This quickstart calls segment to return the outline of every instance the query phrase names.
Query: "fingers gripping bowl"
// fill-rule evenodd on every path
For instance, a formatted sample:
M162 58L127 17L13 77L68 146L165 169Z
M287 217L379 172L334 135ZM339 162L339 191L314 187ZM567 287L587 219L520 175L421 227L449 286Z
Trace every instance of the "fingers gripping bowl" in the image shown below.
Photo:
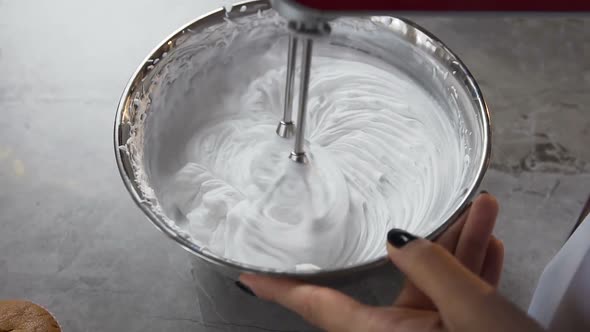
M176 32L153 51L133 76L123 94L116 115L114 137L116 159L123 181L136 203L159 229L192 253L233 276L245 272L309 278L337 276L370 270L386 263L385 236L390 227L401 228L432 239L453 222L474 195L488 165L490 150L490 126L487 108L477 84L460 60L438 40L409 21L385 16L337 19L331 23L331 35L315 40L311 74L306 147L311 155L310 165L296 165L288 160L291 143L273 133L281 114L288 33L285 23L270 7L267 1L253 1L234 6L230 12L221 9L194 21Z

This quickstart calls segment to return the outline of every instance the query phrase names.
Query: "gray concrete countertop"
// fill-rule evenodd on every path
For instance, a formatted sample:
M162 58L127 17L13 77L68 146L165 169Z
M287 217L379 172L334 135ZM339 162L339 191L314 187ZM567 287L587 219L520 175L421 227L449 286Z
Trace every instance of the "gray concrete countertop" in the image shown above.
M0 0L0 298L27 298L47 307L58 319L66 331L262 331L254 321L246 324L232 321L232 317L213 317L212 294L200 288L186 253L156 230L135 206L123 186L115 165L112 146L112 125L117 102L130 75L146 54L174 29L221 4L217 1L190 0L162 1L67 1ZM415 20L440 38L463 59L478 81L491 109L494 128L493 164L482 187L499 197L502 207L496 234L505 242L507 258L500 291L523 308L527 306L541 270L565 240L590 190L590 18L432 18L420 17ZM302 325L287 323L280 330L303 330ZM258 300L243 297L243 306Z

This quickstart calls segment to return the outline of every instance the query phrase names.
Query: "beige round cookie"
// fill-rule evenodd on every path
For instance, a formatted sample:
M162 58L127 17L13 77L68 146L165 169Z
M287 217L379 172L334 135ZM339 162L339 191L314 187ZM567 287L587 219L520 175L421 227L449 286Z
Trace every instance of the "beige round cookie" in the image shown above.
M0 331L23 332L61 332L61 328L55 318L44 308L29 301L23 300L2 300L0 303Z

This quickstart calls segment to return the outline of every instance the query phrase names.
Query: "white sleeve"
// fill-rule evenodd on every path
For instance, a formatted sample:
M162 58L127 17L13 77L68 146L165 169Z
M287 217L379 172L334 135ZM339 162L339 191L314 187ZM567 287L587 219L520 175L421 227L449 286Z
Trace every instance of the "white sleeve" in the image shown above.
M540 278L529 308L529 314L543 326L551 331L590 331L590 214L581 224L567 242L545 268Z

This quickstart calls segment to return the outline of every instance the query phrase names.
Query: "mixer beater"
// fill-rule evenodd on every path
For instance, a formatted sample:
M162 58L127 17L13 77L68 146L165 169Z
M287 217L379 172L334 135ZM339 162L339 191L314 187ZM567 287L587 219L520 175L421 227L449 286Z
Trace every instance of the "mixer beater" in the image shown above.
M291 32L289 37L288 50L284 104L283 117L277 126L276 133L283 138L288 138L295 135L295 141L293 150L288 158L299 163L307 163L308 159L304 149L305 135L305 127L307 108L307 103L313 46L313 38L328 34L330 31L329 25L325 22L305 22L289 21L289 28ZM293 123L292 114L295 80L297 54L298 42L302 43L300 81L297 118L296 125Z

